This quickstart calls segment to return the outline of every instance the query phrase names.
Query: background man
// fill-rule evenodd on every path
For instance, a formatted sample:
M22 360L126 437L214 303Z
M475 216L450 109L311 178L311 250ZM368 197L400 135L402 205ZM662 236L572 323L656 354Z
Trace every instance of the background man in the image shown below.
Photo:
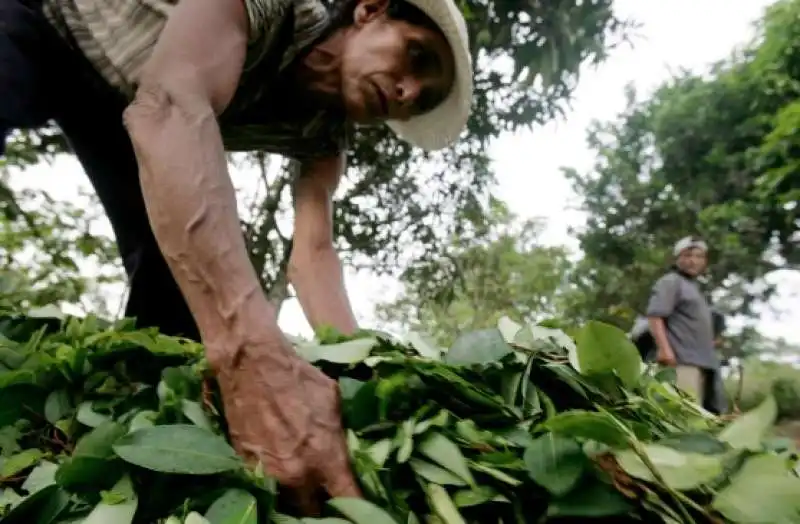
M717 377L720 365L715 348L714 318L708 302L696 279L706 270L708 248L705 242L695 237L685 237L676 243L673 249L675 260L673 270L659 279L654 285L646 312L649 327L656 345L656 361L664 366L675 367L678 387L695 396L698 402L702 405L713 399L718 403Z

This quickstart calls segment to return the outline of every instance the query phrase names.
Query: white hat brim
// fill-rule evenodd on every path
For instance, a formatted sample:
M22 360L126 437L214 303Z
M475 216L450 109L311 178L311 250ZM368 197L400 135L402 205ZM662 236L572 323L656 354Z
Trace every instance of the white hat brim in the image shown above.
M404 121L391 120L386 123L400 138L416 146L429 151L440 149L448 146L457 140L464 129L470 114L473 97L473 71L466 25L463 17L453 0L405 0L425 13L441 30L451 47L455 62L455 79L453 87L443 101L431 111Z

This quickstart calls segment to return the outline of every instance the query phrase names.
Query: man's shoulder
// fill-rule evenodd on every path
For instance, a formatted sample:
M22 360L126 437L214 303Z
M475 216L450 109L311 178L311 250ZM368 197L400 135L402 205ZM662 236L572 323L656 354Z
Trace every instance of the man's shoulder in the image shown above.
M250 28L250 41L256 41L271 33L272 29L283 21L287 15L292 14L294 18L295 33L306 31L309 26L314 26L327 20L327 9L321 0L244 0Z
M682 278L679 274L673 271L671 271L658 278L655 282L654 287L669 286L676 286L681 284Z
M327 7L319 0L244 0L247 12L248 24L248 51L245 64L245 72L256 68L266 60L269 68L277 67L276 73L291 63L297 54L315 42L324 33L329 23L329 15Z

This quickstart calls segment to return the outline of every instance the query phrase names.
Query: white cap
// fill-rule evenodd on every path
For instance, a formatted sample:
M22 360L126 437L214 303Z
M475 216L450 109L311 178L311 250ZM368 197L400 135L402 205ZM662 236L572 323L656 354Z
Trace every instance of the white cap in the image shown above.
M466 23L460 10L453 0L404 0L420 9L439 27L450 45L455 61L455 78L454 85L445 99L432 110L404 121L391 120L386 123L400 138L416 146L429 151L447 147L458 139L468 120L473 99L473 71Z
M695 237L688 236L681 239L674 245L673 252L673 256L678 256L684 251L688 249L696 248L700 249L705 252L707 252L708 248L707 244L703 241Z

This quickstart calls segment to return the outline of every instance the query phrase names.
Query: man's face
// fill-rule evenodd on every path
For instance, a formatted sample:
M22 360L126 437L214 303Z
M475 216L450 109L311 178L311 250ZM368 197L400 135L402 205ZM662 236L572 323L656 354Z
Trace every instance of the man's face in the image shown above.
M451 50L444 36L434 29L390 18L385 14L390 0L360 0L354 12L354 25L348 33L342 57L342 90L347 116L358 123L375 123L389 119L404 120L432 109L444 99L454 82L455 66Z
M707 256L705 251L698 248L692 248L684 250L679 256L677 263L679 268L686 273L693 276L698 276L705 270L707 262Z

